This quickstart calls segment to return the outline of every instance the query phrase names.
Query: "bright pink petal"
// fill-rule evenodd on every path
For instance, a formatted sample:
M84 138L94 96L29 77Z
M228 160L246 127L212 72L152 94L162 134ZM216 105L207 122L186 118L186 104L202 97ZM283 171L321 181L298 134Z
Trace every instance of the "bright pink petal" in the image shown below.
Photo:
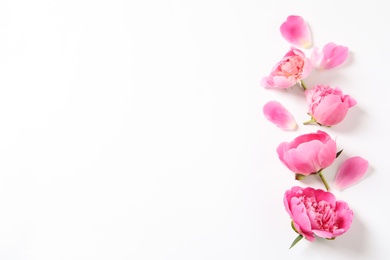
M322 143L317 140L313 140L313 141L300 144L297 149L291 149L285 153L285 160L292 162L290 168L293 172L305 175L309 175L318 171L322 168L318 163L318 151L322 148Z
M297 229L298 233L302 234L307 239L312 242L316 240L311 230L311 224L304 205L300 199L292 197L291 200L290 205L289 205L291 209L291 218L293 219L294 223L294 227Z
M294 15L290 15L292 16L288 16L286 21L280 26L280 31L284 39L291 44L302 48L310 48L311 46L311 34L310 30L308 26L302 17Z
M344 161L338 170L336 174L335 181L335 188L340 190L351 186L355 184L361 180L367 172L369 164L367 160L358 156L353 157L349 158L348 159Z
M339 225L338 228L344 230L345 233L350 227L353 220L354 214L352 210L351 210L346 202L340 200L336 202L336 207L338 214L339 221Z
M263 106L263 111L265 118L283 130L295 130L297 126L297 125L294 119L288 110L286 110L284 106L278 102L276 101L270 101Z
M321 103L318 104L313 115L316 119L318 123L329 126L337 124L341 122L345 117L348 111L349 103L343 103L340 96L333 94L329 94L322 99Z
M334 43L330 42L323 47L322 54L322 59L320 65L319 64L320 69L330 69L336 67L340 65L347 59L348 55L348 48L344 46L338 45Z

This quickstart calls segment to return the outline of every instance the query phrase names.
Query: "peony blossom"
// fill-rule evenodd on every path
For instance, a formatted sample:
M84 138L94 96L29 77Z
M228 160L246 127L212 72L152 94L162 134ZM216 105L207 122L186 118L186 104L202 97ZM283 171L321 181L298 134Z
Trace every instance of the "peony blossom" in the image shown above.
M291 16L288 16L286 21L280 26L280 31L283 38L289 43L298 47L305 48L310 48L311 46L311 34L310 30L308 26L302 17L294 15L289 15Z
M356 157L351 157L344 161L339 168L336 174L335 179L335 188L340 190L343 189L347 188L355 184L361 180L365 175L368 169L369 164L367 160L359 156L354 156Z
M310 187L304 188L296 186L286 191L284 197L284 205L286 210L291 217L294 230L303 237L312 242L318 237L329 239L333 239L343 234L348 231L352 223L354 214L346 202L340 200L336 200L335 196L331 193L320 189L314 189Z
M351 97L347 95L343 95L342 91L338 88L334 89L328 86L322 85L318 85L311 89L305 91L306 99L308 106L309 106L308 113L312 118L312 120L305 123L316 122L321 125L328 126L336 125L342 121L345 117L347 113L349 108L357 104L357 102Z
M270 75L263 78L261 83L263 87L270 88L278 88L282 89L291 87L309 75L312 69L312 66L309 58L307 58L303 52L295 48L291 48L285 55L282 60L275 65L270 74Z
M283 105L276 101L268 101L263 107L263 111L265 118L283 130L294 130L298 127L297 126L296 122L290 113Z
M292 142L282 142L277 148L277 153L281 161L287 168L296 173L304 175L308 175L316 173L329 166L334 162L337 153L336 142L325 132L319 130L315 133L311 133L298 136Z

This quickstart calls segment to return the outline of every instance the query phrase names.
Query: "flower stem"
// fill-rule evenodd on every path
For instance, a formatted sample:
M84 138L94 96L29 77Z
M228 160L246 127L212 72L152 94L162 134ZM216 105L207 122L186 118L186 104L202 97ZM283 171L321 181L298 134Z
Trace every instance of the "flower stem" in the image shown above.
M302 235L298 235L291 245L289 249L290 249L302 239L304 237Z
M307 88L305 84L302 80L300 80L300 84L303 89L306 90L307 90Z
M322 173L322 171L319 171L318 174L324 184L327 191L329 191L329 186L327 182Z
M304 125L313 124L317 123L315 119L312 117L310 120L303 122Z

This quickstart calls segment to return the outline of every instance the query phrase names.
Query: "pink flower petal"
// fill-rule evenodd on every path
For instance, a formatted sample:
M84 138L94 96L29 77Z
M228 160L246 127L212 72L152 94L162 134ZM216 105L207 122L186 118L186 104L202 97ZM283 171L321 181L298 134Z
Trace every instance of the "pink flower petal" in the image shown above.
M310 48L311 46L311 34L310 30L308 26L302 17L294 15L290 15L292 16L288 16L286 21L280 26L280 31L284 39L291 44L302 48Z
M336 67L340 65L347 59L348 55L348 48L344 46L338 45L332 42L330 42L323 47L322 54L322 58L319 67L321 69L330 69Z
M288 110L286 110L284 106L278 102L276 101L270 101L263 106L263 111L265 118L283 130L295 130L297 126L296 122Z
M360 181L365 175L368 169L369 164L368 161L361 157L357 156L353 157L351 157L344 161L337 171L335 178L335 188L339 190L344 189L353 185Z

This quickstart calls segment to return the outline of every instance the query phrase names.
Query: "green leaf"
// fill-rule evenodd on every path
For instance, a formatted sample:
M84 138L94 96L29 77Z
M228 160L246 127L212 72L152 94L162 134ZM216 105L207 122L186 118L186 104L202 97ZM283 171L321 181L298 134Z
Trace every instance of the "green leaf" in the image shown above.
M301 180L305 178L306 176L302 174L296 173L295 176L295 180Z
M294 223L295 222L291 221L291 226L294 231L299 234L294 225Z
M336 158L340 157L339 156L343 151L343 149L341 150L338 152L337 151Z
M298 243L303 237L302 235L298 235L291 245L289 249L290 249Z

